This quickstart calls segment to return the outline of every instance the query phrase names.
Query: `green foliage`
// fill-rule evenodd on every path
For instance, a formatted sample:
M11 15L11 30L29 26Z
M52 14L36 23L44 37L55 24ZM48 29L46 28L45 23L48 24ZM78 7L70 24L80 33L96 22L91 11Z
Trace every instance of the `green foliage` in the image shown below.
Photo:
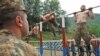
M55 12L59 11L60 7L59 5L59 1L57 0L45 0L43 3L43 14L49 13L54 11Z
M38 23L40 21L41 9L41 1L39 0L26 0L24 1L27 9L31 11L32 12L28 14L28 20L30 25L34 25L34 23Z
M95 37L100 37L100 26L99 26L95 24L91 24L89 28L90 28L89 31L90 29L90 34L93 34L97 36Z

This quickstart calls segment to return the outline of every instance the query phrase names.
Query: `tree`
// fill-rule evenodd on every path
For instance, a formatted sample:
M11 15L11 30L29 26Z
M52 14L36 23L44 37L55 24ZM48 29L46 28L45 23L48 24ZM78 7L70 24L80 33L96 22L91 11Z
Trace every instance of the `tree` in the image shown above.
M30 25L32 25L33 26L33 24L38 22L39 24L41 17L40 15L43 15L51 12L55 12L58 15L56 17L58 22L61 22L61 17L59 17L60 15L65 15L66 14L66 11L62 10L60 6L59 0L46 0L44 2L41 2L41 0L24 0L25 3L25 5L28 10L31 10L31 13L30 14L28 14L29 19L28 20ZM47 26L49 26L50 24L47 23L44 27L44 28L48 28ZM66 20L67 21L67 19ZM46 26L46 25L48 25Z
M29 19L28 20L30 25L34 25L32 24L36 23L40 21L40 17L41 11L40 9L41 5L40 7L41 1L39 0L26 0L24 1L27 9L31 11L30 15L29 13L28 15Z

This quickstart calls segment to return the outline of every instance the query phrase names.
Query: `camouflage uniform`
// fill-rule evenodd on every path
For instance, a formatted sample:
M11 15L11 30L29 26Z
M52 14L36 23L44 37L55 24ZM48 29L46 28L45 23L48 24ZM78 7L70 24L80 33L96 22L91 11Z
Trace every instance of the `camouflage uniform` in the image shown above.
M7 16L8 14L16 11L24 11L22 12L26 11L25 7L23 6L23 2L21 5L22 0L0 0L0 56L38 56L38 53L36 49L32 46L28 44L20 39L17 38L19 37L14 36L16 35L11 33L7 30L3 30L3 26L5 25L2 25L6 23L4 22L8 23L11 21L7 22L7 21L12 19L14 18L9 18L11 19L7 18L10 16Z
M87 45L90 44L91 36L89 34L88 25L85 23L79 23L78 25L77 23L77 28L75 36L76 43L80 44L81 40L82 37L83 39L86 43Z
M78 46L81 52L85 52L84 51L83 47L81 43L81 38L83 38L83 40L84 40L86 45L86 49L87 51L90 50L90 45L91 35L90 37L89 32L88 25L85 23L78 23L77 26L76 34L75 35L75 39L76 43Z
M0 35L0 56L38 56L38 53L36 49L32 46L26 43L19 39L16 39L18 38L11 33L6 30L1 30Z

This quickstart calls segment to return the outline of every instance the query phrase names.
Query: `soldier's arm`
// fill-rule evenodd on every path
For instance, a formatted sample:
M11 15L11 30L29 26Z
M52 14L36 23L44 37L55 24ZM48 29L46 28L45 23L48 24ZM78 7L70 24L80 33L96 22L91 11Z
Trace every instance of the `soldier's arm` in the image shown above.
M38 50L33 46L24 42L21 43L21 44L23 47L22 48L24 52L26 56L39 56ZM26 52L27 53L25 53L25 52Z
M89 8L89 13L88 14L91 19L94 19L95 16L92 10L92 8Z
M41 17L41 21L43 21L43 23L46 22L47 18L46 19L47 15L45 15Z
M77 20L76 11L74 14L74 20L76 23Z

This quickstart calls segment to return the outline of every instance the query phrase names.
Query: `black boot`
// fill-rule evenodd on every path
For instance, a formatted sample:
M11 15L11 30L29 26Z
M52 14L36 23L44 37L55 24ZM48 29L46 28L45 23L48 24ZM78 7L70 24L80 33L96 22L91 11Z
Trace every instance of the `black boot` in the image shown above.
M87 56L91 56L91 49L90 45L87 45L86 48Z
M79 47L79 56L84 56L84 48L83 47Z

